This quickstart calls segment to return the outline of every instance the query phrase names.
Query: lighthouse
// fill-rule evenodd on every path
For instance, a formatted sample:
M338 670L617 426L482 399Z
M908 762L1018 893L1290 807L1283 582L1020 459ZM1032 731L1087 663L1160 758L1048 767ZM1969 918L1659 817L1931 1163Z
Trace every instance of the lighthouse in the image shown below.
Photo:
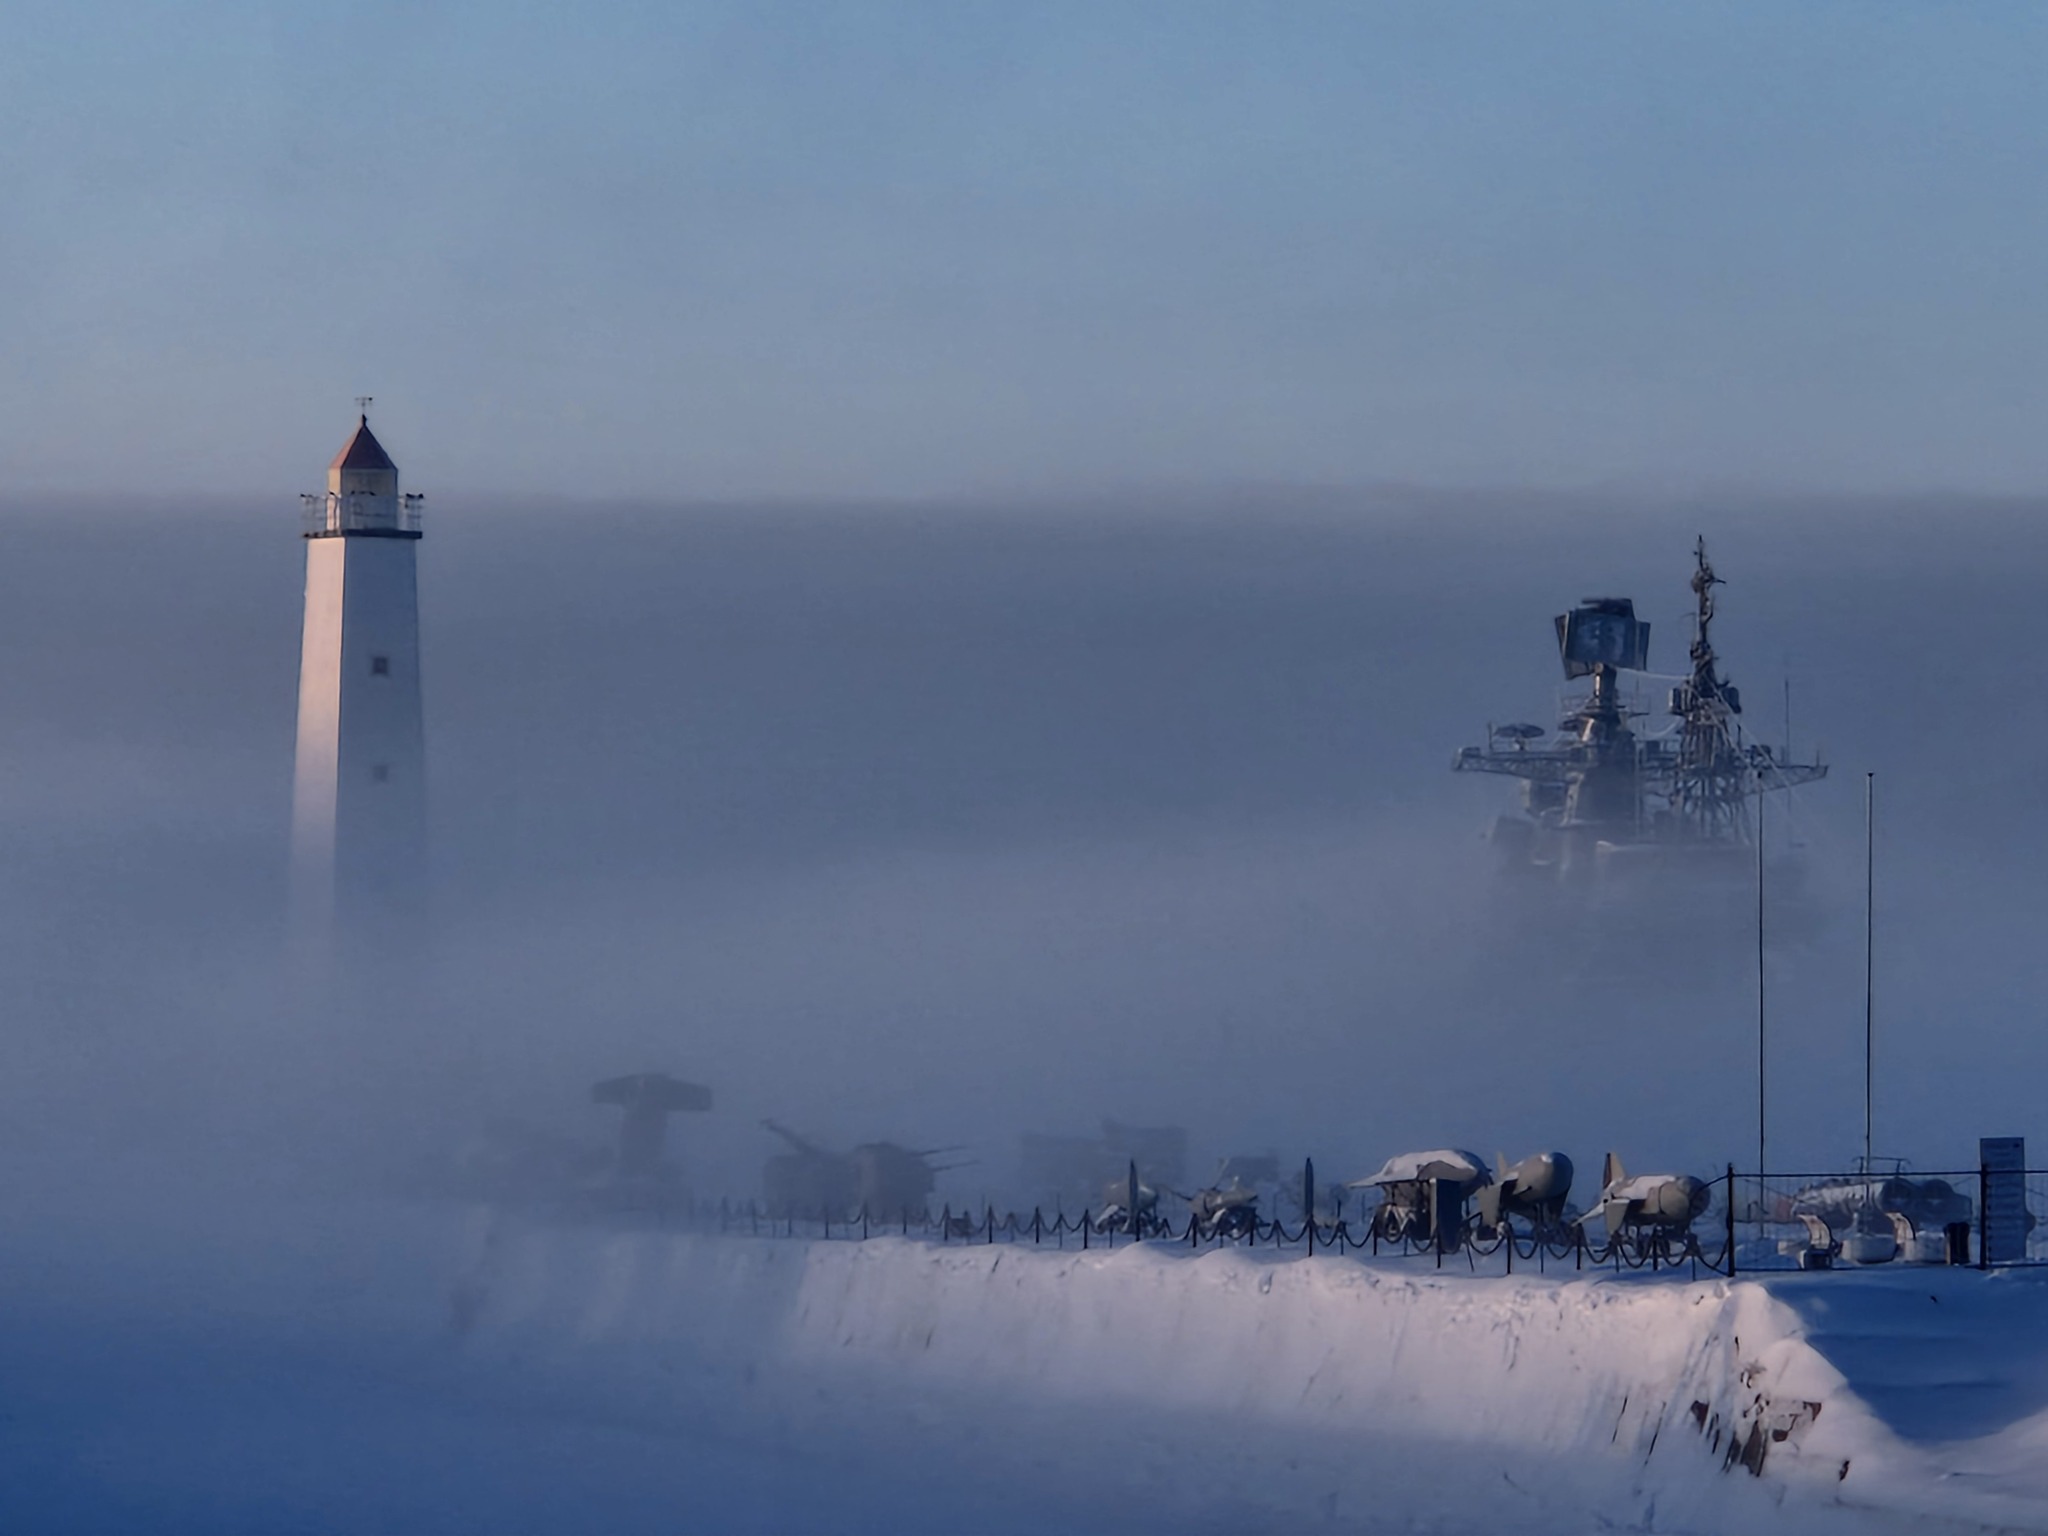
M354 432L329 466L325 493L304 495L306 568L293 804L292 867L293 925L302 937L324 948L340 938L355 940L408 930L420 907L424 875L425 765L419 655L416 556L422 534L419 495L401 495L397 466L370 429L365 396Z

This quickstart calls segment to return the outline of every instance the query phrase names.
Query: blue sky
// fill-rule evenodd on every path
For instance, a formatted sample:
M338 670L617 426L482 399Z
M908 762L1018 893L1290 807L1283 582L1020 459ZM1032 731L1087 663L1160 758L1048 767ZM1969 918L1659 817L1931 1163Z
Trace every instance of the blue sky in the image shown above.
M413 483L430 490L645 497L1030 494L1111 486L1403 480L1487 485L1674 484L2039 492L2047 482L2044 143L2042 14L2019 6L1270 5L54 4L17 0L0 15L0 474L10 491L286 494L314 481L364 391Z

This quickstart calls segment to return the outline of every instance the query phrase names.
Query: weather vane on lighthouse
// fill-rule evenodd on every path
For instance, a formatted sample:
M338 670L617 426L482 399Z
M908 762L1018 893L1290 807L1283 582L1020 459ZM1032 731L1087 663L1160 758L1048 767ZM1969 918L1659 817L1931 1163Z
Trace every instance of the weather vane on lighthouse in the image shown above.
M373 397L367 395L355 397L355 402L358 407L360 418L366 422L368 409L373 402Z

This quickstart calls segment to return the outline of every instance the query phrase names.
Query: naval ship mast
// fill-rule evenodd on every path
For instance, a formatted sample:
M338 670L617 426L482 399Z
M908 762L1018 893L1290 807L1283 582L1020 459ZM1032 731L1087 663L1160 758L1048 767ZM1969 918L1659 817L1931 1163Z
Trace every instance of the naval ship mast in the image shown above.
M1454 770L1498 774L1524 781L1524 816L1499 818L1493 835L1508 866L1568 874L1625 862L1691 860L1718 852L1728 856L1752 845L1749 797L1816 781L1828 772L1822 762L1796 762L1744 737L1739 690L1721 677L1710 633L1719 579L1708 562L1703 538L1696 542L1692 587L1696 602L1690 673L1669 695L1669 713L1679 722L1675 734L1645 736L1630 725L1640 715L1622 702L1620 673L1647 671L1650 629L1627 598L1592 598L1554 620L1566 679L1590 678L1592 691L1568 714L1547 746L1543 728L1528 723L1489 728L1487 744L1459 751Z
M1741 711L1739 691L1721 679L1709 630L1715 614L1714 587L1724 584L1708 562L1703 537L1695 545L1696 569L1690 584L1696 598L1695 637L1690 649L1691 674L1672 694L1670 712L1681 720L1677 763L1668 799L1684 836L1701 842L1750 842L1749 796L1812 782L1826 775L1824 763L1794 763L1777 757L1769 746L1744 742L1735 718Z

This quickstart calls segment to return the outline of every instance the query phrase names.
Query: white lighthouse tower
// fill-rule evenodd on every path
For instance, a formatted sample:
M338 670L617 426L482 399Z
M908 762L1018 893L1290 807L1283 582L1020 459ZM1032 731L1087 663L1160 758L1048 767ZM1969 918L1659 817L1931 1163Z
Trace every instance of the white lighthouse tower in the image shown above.
M329 466L326 493L305 496L306 576L293 805L293 919L300 936L324 947L335 939L409 927L420 906L424 873L425 795L416 572L421 496L400 494L397 467L368 427L366 396L356 431Z

